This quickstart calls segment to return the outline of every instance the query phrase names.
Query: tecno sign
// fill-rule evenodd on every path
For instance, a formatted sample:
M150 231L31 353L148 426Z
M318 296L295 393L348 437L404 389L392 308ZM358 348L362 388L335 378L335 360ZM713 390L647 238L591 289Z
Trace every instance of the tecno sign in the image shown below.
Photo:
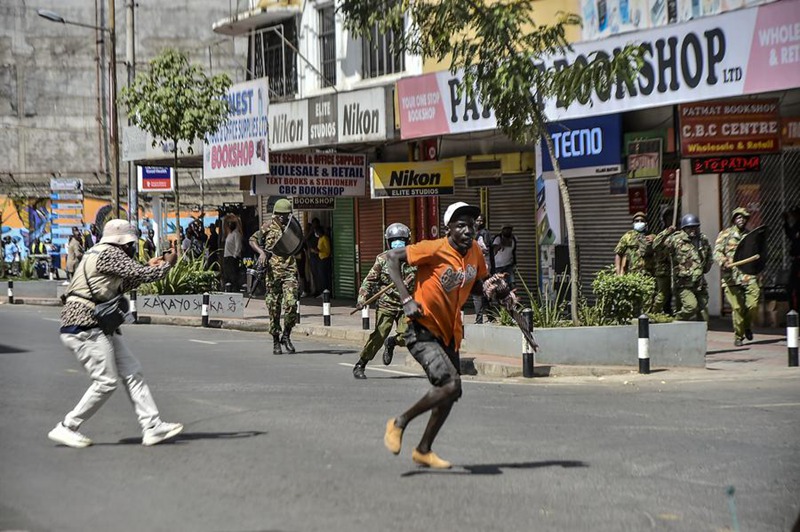
M555 154L564 177L570 177L614 174L621 172L621 115L615 114L584 119L569 120L549 125L548 130L552 139ZM542 167L545 177L554 177L552 163L546 146L542 145Z
M563 133L553 133L551 136L554 145L556 156L559 160L574 157L580 157L586 155L596 155L601 153L603 148L603 135L602 131L598 126L590 129L575 130Z

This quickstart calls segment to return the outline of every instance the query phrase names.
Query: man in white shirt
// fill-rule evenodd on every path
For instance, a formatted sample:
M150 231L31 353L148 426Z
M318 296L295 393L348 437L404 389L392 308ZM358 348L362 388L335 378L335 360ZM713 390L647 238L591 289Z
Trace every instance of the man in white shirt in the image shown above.
M512 233L513 227L509 225L503 226L499 235L494 238L492 248L494 253L495 273L503 273L507 274L506 280L513 289L515 283L514 271L516 264L516 254L517 242L516 238Z

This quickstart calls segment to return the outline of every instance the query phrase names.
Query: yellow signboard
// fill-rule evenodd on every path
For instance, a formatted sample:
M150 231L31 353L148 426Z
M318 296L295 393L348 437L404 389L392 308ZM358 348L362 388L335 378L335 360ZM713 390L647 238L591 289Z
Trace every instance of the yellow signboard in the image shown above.
M376 163L371 165L371 198L376 199L394 197L412 197L450 195L454 194L454 167L452 161L431 161L427 162L389 163Z

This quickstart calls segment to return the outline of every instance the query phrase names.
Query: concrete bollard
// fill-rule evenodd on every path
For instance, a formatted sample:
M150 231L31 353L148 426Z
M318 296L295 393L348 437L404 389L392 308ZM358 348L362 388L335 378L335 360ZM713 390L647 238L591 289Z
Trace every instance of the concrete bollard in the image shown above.
M133 319L133 323L138 323L138 312L136 307L137 303L137 290L131 290L130 295L130 312Z
M788 357L788 367L798 367L798 336L799 332L798 323L798 312L793 310L787 314L787 335Z
M367 305L361 309L362 325L362 330L369 330L370 328L369 306Z
M9 304L13 304L14 302L13 285L13 281L9 280L8 283L7 295Z
M209 327L209 312L210 296L208 292L204 292L202 298L201 316L202 322L202 327Z
M330 305L330 291L326 289L323 292L323 322L324 326L331 326Z
M534 352L523 334L522 341L523 375L526 378L534 378ZM522 311L523 317L530 330L533 331L533 313L532 309L526 309Z
M650 374L649 336L649 318L646 314L642 314L638 319L638 350L639 372L641 374Z
M465 319L465 313L462 308L460 313L462 324L462 338L466 338Z
M296 323L299 324L301 320L301 305L299 299L298 300L296 304Z

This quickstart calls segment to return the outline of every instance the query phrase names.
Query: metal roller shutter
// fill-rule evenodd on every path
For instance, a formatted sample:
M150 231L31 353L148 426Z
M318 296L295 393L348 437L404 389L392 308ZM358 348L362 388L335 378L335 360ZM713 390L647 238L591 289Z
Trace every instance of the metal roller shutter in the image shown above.
M591 284L597 272L614 263L614 249L623 233L631 229L631 217L629 213L628 195L610 195L610 179L607 175L600 177L579 177L568 179L567 184L571 201L575 231L582 296L589 301L594 301Z
M385 228L392 223L404 223L407 227L412 228L413 224L411 220L412 214L412 205L413 199L404 198L384 199L384 215L382 227L382 233L385 232Z
M357 294L356 267L356 260L354 204L353 198L337 198L335 208L332 215L333 239L333 263L334 267L333 278L333 289L335 298L355 298Z
M358 198L358 258L360 265L360 272L362 279L367 274L374 263L375 257L383 251L383 200L375 200L368 198Z
M456 177L454 181L454 195L440 196L440 203L442 215L448 206L453 203L460 202L465 202L470 205L479 206L480 208L480 188L468 188L466 185L466 178L462 177Z
M488 188L488 214L487 226L493 235L497 235L505 224L513 226L513 233L517 239L517 268L525 284L534 296L537 294L538 284L536 230L536 210L535 181L532 175L528 174L503 175L503 185ZM528 302L522 284L517 281L518 294L524 302Z

